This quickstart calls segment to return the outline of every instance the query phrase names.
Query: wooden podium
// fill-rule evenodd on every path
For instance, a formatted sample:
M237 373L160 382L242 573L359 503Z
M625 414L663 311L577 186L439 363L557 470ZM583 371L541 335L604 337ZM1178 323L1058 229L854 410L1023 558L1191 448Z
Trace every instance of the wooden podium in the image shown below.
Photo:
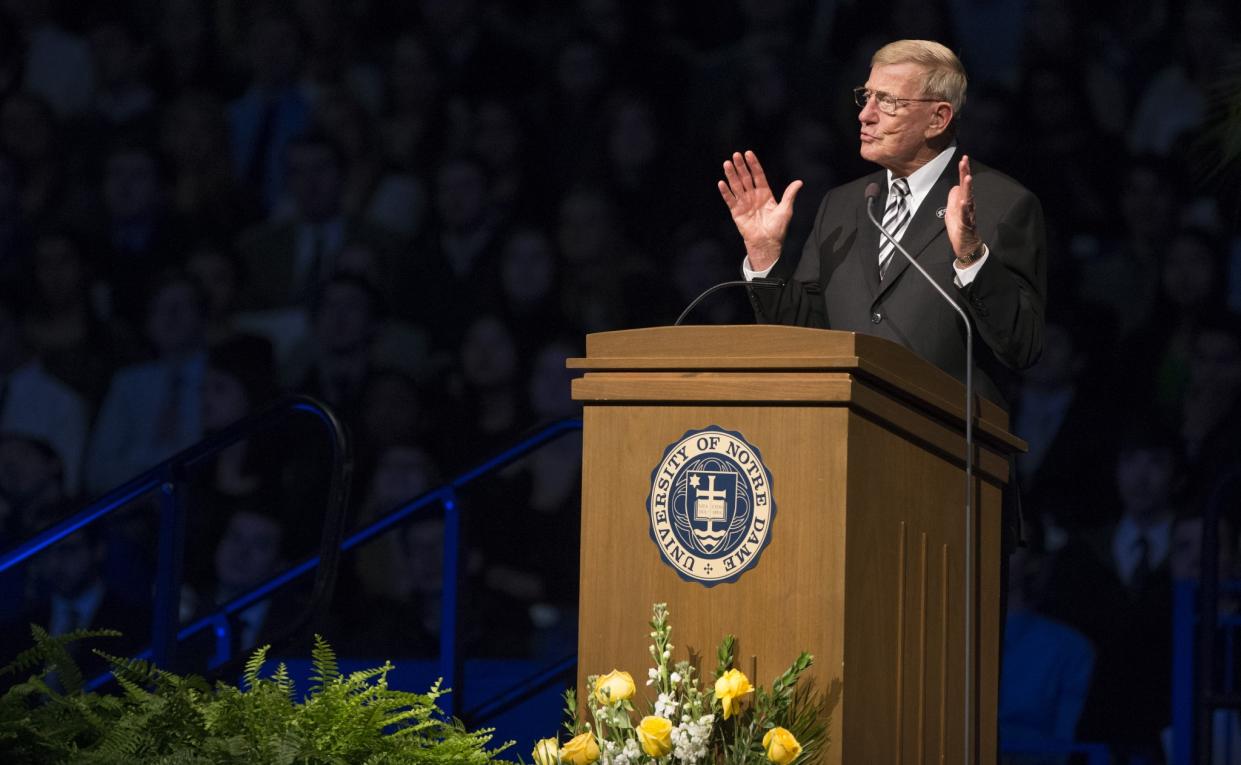
M573 398L584 403L579 680L617 668L631 672L641 688L650 664L647 621L653 602L669 603L675 659L698 655L703 676L710 681L718 641L725 633L736 633L738 665L756 685L767 686L803 649L814 653L816 687L831 692L829 763L962 762L968 726L975 763L995 762L999 635L1000 496L1008 475L1008 456L1025 445L1007 432L1006 412L981 399L975 430L976 644L972 724L966 724L966 567L964 493L964 390L956 380L893 343L865 335L790 327L754 326L669 327L591 334L584 357L568 363L585 374L573 382ZM746 568L732 581L706 586L664 561L678 546L656 534L649 505L669 501L658 488L659 475L687 469L669 451L689 433L713 427L741 437L767 471L773 512L765 523L766 547L750 550ZM697 479L681 474L683 517L690 499L706 497ZM708 519L721 503L694 504ZM753 519L767 497L754 496ZM706 477L718 462L699 463Z

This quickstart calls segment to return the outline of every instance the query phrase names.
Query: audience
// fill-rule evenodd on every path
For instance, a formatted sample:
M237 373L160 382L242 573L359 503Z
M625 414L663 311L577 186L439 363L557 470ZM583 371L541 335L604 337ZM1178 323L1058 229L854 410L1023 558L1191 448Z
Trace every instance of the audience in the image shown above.
M1090 685L1096 653L1089 640L1076 629L1046 617L1039 609L1042 592L1041 581L1045 576L1043 556L1021 547L1010 558L1008 597L1003 649L1001 691L998 713L1001 739L1009 746L1016 748L1074 741L1077 726ZM1019 755L1002 758L1005 765L1049 765L1064 761L1060 757Z
M67 385L46 371L37 355L33 354L22 336L20 318L15 312L15 299L0 297L0 383L3 393L0 397L0 432L22 434L40 439L54 451L64 470L65 488L71 494L78 493L81 477L81 467L90 417L86 402Z
M1095 676L1083 710L1080 731L1083 739L1106 741L1120 757L1158 757L1159 731L1170 722L1172 645L1170 628L1172 607L1170 561L1173 522L1177 514L1177 492L1183 479L1176 449L1166 433L1137 427L1120 441L1114 472L1118 503L1113 521L1103 527L1078 533L1051 559L1043 606L1046 614L1078 630L1092 641L1096 654Z
M86 489L94 495L115 487L198 440L202 436L201 397L206 358L207 307L205 294L198 283L182 272L171 271L160 277L147 302L144 329L155 359L121 368L114 374L93 430L86 458Z

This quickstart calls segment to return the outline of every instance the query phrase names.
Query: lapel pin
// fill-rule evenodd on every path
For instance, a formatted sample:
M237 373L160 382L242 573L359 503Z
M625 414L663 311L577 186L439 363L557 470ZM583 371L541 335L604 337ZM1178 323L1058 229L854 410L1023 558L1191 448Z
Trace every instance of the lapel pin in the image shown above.
M946 207L941 207L936 210L936 216L941 219L945 217L946 213Z

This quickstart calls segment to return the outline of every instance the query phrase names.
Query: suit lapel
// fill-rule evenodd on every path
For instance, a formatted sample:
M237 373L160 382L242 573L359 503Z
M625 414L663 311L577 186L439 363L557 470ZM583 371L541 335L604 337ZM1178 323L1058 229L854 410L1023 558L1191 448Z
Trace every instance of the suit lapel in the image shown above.
M944 221L937 212L946 205L948 193L957 181L957 167L955 162L949 162L927 196L920 204L916 213L910 222L900 243L915 260L939 236L946 236ZM894 252L892 263L888 270L886 277L879 286L877 297L881 297L900 277L909 266L908 260L898 252Z
M872 299L879 295L880 285L878 277L878 257L881 235L869 218L864 199L862 206L858 208L858 218L856 224L858 233L857 242L857 250L863 260L862 270L866 277L866 282ZM880 185L880 194L874 203L874 213L877 219L882 220L887 201L886 173L882 171L872 176L872 180Z

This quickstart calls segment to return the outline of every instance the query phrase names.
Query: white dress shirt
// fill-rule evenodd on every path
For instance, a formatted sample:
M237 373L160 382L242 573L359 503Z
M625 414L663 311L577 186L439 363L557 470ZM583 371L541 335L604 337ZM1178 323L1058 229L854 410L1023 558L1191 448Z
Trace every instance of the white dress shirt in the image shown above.
M30 361L0 380L3 391L3 404L0 408L0 431L36 438L48 444L62 460L65 489L72 494L78 490L89 421L88 407L81 397L57 378L46 371L38 361Z
M1139 527L1129 516L1122 516L1113 535L1112 544L1112 552L1117 574L1126 585L1131 585L1141 557L1139 541L1144 539L1147 545L1147 560L1149 569L1153 570L1160 566L1169 553L1172 522L1171 517L1146 528Z
M127 481L201 438L201 391L206 364L206 351L201 351L177 361L176 378L180 393L177 402L176 442L165 443L158 432L161 410L167 399L169 382L173 375L173 362L165 360L136 364L122 368L114 374L94 427L87 453L85 474L86 486L90 493L100 493Z

